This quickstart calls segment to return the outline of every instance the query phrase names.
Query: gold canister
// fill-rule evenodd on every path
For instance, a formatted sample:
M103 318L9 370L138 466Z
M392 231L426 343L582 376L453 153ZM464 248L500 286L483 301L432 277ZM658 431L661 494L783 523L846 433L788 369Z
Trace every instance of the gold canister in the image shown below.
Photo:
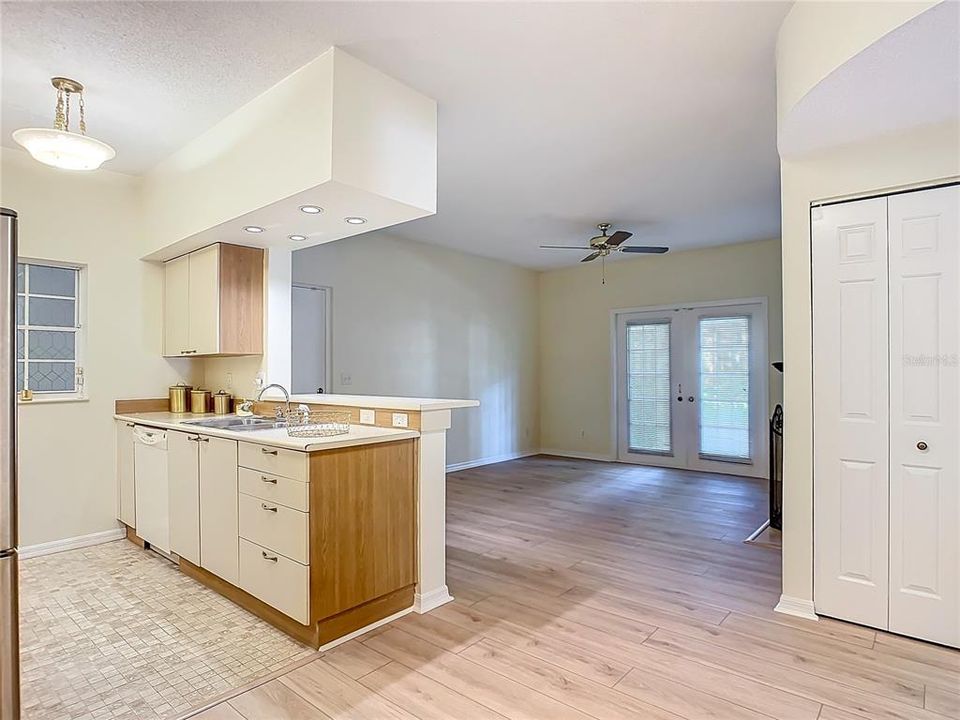
M181 383L177 385L169 387L168 393L169 403L169 411L172 413L184 413L188 412L188 406L192 387Z
M223 390L221 390L213 395L213 410L216 415L226 415L231 413L232 395Z
M211 393L209 390L198 389L191 391L190 413L198 414L209 412L211 401Z

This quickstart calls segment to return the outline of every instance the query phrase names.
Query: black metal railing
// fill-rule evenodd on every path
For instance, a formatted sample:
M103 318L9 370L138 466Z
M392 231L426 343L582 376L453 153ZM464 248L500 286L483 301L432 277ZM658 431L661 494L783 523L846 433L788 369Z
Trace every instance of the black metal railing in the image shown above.
M775 409L769 423L770 443L770 472L769 511L770 527L778 530L782 530L782 493L783 471L783 407L778 404Z

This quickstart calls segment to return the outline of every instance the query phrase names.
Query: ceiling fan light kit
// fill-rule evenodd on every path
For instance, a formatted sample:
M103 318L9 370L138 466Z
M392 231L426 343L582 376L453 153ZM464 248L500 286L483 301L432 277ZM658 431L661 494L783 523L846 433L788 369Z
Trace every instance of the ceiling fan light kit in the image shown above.
M39 162L62 169L86 171L97 169L105 162L115 157L115 150L105 143L86 135L85 107L82 84L69 78L53 77L51 83L57 91L54 128L23 128L12 133L13 140L22 146ZM78 95L79 116L78 133L70 132L71 95Z

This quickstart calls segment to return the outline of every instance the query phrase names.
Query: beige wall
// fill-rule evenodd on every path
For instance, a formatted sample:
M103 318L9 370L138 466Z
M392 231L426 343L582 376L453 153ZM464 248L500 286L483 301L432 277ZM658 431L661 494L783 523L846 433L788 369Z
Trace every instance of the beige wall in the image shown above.
M452 429L448 432L447 459L449 464L507 456L539 447L537 362L538 310L537 273L504 263L378 233L295 252L293 264L293 281L332 287L333 341L333 392L480 399L480 408L454 411ZM352 385L344 387L340 382L341 372L351 375Z
M0 203L19 212L20 256L86 264L86 348L84 365L88 400L79 402L21 404L19 414L21 546L25 546L117 528L115 513L116 496L113 406L115 398L164 396L168 385L183 379L190 371L190 361L161 359L160 337L162 279L159 267L140 262L139 188L135 178L106 171L88 174L59 171L39 164L23 152L4 148L0 157Z
M770 361L781 358L780 242L771 240L608 262L606 284L601 285L601 270L597 262L543 273L540 283L540 390L541 448L609 459L614 454L614 439L611 435L611 346L610 311L614 309L754 297L768 297ZM770 373L770 399L774 403L780 400L780 375L774 371Z
M809 207L815 201L868 192L881 192L907 185L960 175L960 125L948 124L880 138L868 143L838 148L796 161L784 161L781 165L782 209L785 385L784 390L785 426L783 549L783 595L810 602L813 598L813 479L812 406L813 400L811 346L810 241Z
M501 262L379 233L294 252L293 281L333 287L333 392L428 397L476 398L481 407L454 411L452 429L447 434L447 464L508 456L536 449L539 436L537 364L537 273ZM339 380L341 372L351 375L352 385L344 387Z

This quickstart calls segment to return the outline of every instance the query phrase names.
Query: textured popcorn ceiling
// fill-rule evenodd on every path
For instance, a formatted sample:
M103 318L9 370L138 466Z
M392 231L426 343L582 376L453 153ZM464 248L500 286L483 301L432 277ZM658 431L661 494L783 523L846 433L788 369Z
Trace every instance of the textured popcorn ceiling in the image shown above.
M55 74L72 75L88 85L89 132L115 146L118 154L108 169L139 174L333 44L439 100L439 215L398 226L401 235L538 268L577 263L580 252L537 250L538 243L581 244L604 219L644 236L641 240L680 249L778 236L779 232L779 167L776 149L774 43L789 3L761 2L494 3L238 2L34 2L2 4L2 143L11 146L10 131L24 125L50 125L54 97L48 78Z

